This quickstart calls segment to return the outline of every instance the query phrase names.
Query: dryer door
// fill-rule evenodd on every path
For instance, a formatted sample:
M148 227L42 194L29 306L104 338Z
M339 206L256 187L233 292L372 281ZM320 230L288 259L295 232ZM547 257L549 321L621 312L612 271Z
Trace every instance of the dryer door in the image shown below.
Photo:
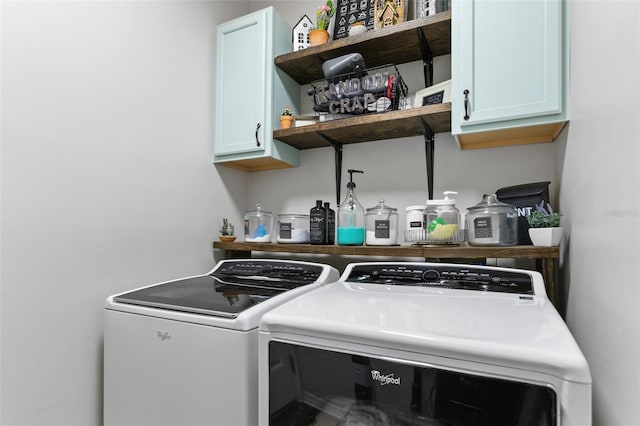
M556 394L550 387L467 374L346 353L325 350L275 341L270 341L269 346L270 366L277 364L279 368L272 369L269 382L269 421L270 425L369 425L501 425L540 426L558 424L558 410Z

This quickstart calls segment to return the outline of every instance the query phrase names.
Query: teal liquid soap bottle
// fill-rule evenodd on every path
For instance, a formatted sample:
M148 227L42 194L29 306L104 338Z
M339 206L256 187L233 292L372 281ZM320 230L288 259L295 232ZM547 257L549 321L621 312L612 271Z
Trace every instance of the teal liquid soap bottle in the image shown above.
M337 244L343 246L359 246L364 244L365 236L365 218L364 209L357 199L355 193L355 189L356 185L353 181L353 173L363 173L363 171L351 169L347 169L351 179L347 185L347 193L346 197L339 207L338 212Z

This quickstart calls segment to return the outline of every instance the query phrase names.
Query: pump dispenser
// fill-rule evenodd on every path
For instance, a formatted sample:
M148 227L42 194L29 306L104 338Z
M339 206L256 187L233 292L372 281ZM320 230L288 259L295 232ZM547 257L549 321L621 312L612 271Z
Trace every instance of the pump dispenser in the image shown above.
M337 240L338 245L347 246L359 246L364 244L365 236L365 218L364 209L357 199L355 193L355 189L356 185L353 181L353 173L364 173L363 171L351 169L347 169L351 179L347 185L347 194L344 200L340 205L338 211L338 217Z
M433 244L448 244L461 242L463 238L459 233L460 219L460 212L455 206L455 199L449 198L450 195L456 195L458 192L450 191L443 191L444 199L432 200L427 200L427 206L424 212L424 221L427 232L426 237L426 242Z

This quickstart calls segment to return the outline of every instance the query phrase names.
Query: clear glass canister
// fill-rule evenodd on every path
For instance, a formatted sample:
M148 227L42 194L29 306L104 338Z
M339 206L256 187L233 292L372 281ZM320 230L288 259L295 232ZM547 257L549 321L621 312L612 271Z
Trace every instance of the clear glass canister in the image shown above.
M426 229L426 237L425 242L430 243L457 243L464 239L459 231L460 227L460 212L455 206L455 199L449 198L449 195L454 195L458 192L448 191L443 191L444 198L436 200L427 200L427 206L424 212L424 221Z
M466 217L467 238L469 245L509 246L517 244L517 219L518 217L516 208L514 206L498 201L496 194L485 194L482 201L476 205L469 208Z
M256 204L256 211L247 211L244 216L244 238L245 242L272 242L273 216L271 212L263 210L260 204Z
M279 214L277 218L277 237L276 239L278 243L309 243L309 234L310 216L303 214Z
M397 209L384 205L384 199L380 199L378 205L374 207L366 209L365 221L366 225L366 245L398 245L398 216Z

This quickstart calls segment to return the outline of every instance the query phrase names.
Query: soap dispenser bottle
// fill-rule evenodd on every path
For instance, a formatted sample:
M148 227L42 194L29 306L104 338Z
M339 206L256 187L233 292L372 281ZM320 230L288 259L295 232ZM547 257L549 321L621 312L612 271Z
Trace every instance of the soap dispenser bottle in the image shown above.
M347 169L351 179L347 185L347 195L339 207L338 212L337 244L343 246L358 246L364 244L365 236L365 218L364 209L357 199L355 193L355 189L356 185L353 181L353 173L363 173L363 171L351 169Z

